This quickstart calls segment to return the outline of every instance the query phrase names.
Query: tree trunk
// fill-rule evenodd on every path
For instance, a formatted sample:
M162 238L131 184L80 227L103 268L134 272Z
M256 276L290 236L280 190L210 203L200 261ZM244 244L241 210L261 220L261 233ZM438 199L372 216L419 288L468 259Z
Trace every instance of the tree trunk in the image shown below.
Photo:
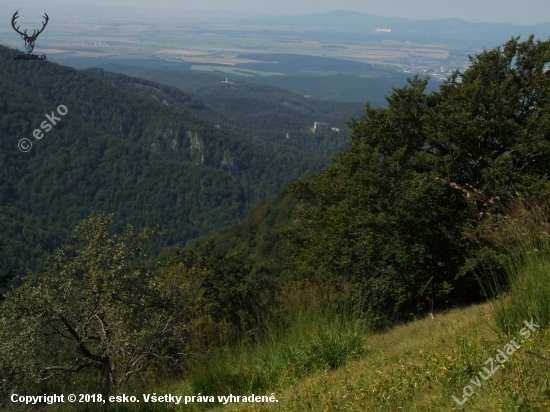
M110 360L107 356L102 362L101 371L101 392L102 396L105 401L105 405L109 405L109 399L111 388L112 375L111 372L111 364Z

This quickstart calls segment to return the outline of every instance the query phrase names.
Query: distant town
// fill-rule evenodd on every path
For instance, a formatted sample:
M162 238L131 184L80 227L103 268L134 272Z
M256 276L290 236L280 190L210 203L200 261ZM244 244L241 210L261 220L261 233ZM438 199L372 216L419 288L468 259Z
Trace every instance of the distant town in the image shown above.
M425 62L423 66L422 63L419 62L408 65L399 66L397 69L398 72L407 73L411 73L411 75L418 74L421 76L429 76L433 79L440 80L445 80L451 76L455 70L459 69L460 71L464 71L470 66L469 62L456 65L445 64L445 66L437 67L426 67Z

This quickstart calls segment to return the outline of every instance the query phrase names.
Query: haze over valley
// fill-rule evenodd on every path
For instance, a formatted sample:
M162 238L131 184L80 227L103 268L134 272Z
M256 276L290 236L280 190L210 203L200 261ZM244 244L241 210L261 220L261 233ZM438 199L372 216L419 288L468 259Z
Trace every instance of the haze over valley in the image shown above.
M406 78L415 74L430 75L435 82L445 79L456 69L466 69L469 64L468 56L487 48L497 47L505 39L520 35L525 38L531 34L543 39L550 30L550 24L520 25L500 23L471 23L457 19L423 20L376 16L350 11L337 10L331 12L289 16L271 16L258 14L214 11L159 10L154 13L139 8L129 9L113 6L88 10L72 5L65 5L56 12L56 20L41 37L37 50L48 55L50 60L80 68L95 66L109 67L112 63L151 68L162 68L194 73L210 73L235 81L251 82L282 87L308 97L364 103L368 99L375 105L385 104L384 97L395 86L405 85ZM12 47L19 45L9 25L0 28L0 41ZM33 15L32 10L21 7L21 15ZM1 18L10 18L5 8Z

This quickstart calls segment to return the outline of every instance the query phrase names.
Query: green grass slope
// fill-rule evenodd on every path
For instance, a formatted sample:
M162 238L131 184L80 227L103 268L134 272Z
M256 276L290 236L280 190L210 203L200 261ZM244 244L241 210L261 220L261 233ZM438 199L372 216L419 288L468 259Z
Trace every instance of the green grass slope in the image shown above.
M540 332L510 357L509 361L486 381L475 376L480 371L486 376L484 369L486 360L496 355L511 338L498 335L492 328L488 316L490 305L485 304L451 312L398 327L384 334L369 336L365 339L365 353L361 359L350 363L335 371L319 371L289 387L279 389L276 394L279 403L249 406L244 404L221 407L217 410L289 411L293 412L310 411L444 411L459 410L487 412L520 410L543 411L550 409L550 400L548 388L548 364L527 352L548 353L548 333ZM451 396L456 396L460 403L464 401L463 389L467 384L476 391L460 406ZM471 384L471 380L480 381L481 387ZM526 325L518 324L517 332Z
M548 325L543 325L523 343L519 343L520 332L526 327L523 322L517 325L514 334L507 336L496 329L493 320L494 311L491 302L451 311L396 327L384 333L366 335L360 322L317 312L302 312L287 331L252 347L243 346L217 353L194 369L189 380L183 382L163 383L145 390L125 389L124 393L132 393L142 400L143 393L170 394L182 397L182 405L160 403L113 405L113 411L276 411L293 412L316 411L377 412L413 411L468 411L483 412L506 411L547 411L550 407L550 393L548 382L550 359ZM218 401L218 396L239 396L274 396L277 402L251 403ZM520 346L501 366L495 358L513 338ZM214 402L190 402L192 396L214 396ZM96 410L92 404L82 410ZM484 368L494 371L491 377ZM58 410L69 410L58 404ZM183 404L186 395L190 403ZM493 364L487 362L492 356Z

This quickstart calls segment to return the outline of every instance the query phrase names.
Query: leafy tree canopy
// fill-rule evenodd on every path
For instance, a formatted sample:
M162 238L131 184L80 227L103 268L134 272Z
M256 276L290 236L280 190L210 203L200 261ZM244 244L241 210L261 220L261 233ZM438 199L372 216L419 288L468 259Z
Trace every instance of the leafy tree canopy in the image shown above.
M97 371L102 380L104 394L108 393L110 385L119 383L137 374L144 373L151 364L169 361L173 368L188 348L194 336L191 332L195 326L207 317L200 287L203 275L202 271L175 267L163 269L146 264L142 258L145 243L149 241L154 232L148 229L136 234L130 225L122 235L109 235L112 217L102 213L83 221L75 231L81 243L77 246L57 249L44 272L31 274L23 285L7 294L0 315L0 339L2 346L0 353L0 390L26 387L83 370Z
M290 194L301 201L295 222L285 233L289 258L286 263L287 269L302 278L333 281L343 277L358 282L366 310L373 315L374 322L381 326L398 319L408 318L426 309L419 302L418 292L431 275L448 290L451 282L456 290L448 296L456 302L471 301L476 295L476 284L458 275L473 264L468 259L475 254L474 248L464 240L463 232L488 214L497 213L509 193L524 192L545 196L549 193L547 178L550 166L550 78L548 67L550 60L550 41L536 43L532 37L523 43L514 38L500 48L485 51L471 58L471 67L463 73L458 71L436 92L426 94L427 80L411 79L407 87L395 89L388 99L388 108L374 108L368 105L362 119L351 122L353 133L350 148L335 157L332 166L311 178L303 178L290 185Z

